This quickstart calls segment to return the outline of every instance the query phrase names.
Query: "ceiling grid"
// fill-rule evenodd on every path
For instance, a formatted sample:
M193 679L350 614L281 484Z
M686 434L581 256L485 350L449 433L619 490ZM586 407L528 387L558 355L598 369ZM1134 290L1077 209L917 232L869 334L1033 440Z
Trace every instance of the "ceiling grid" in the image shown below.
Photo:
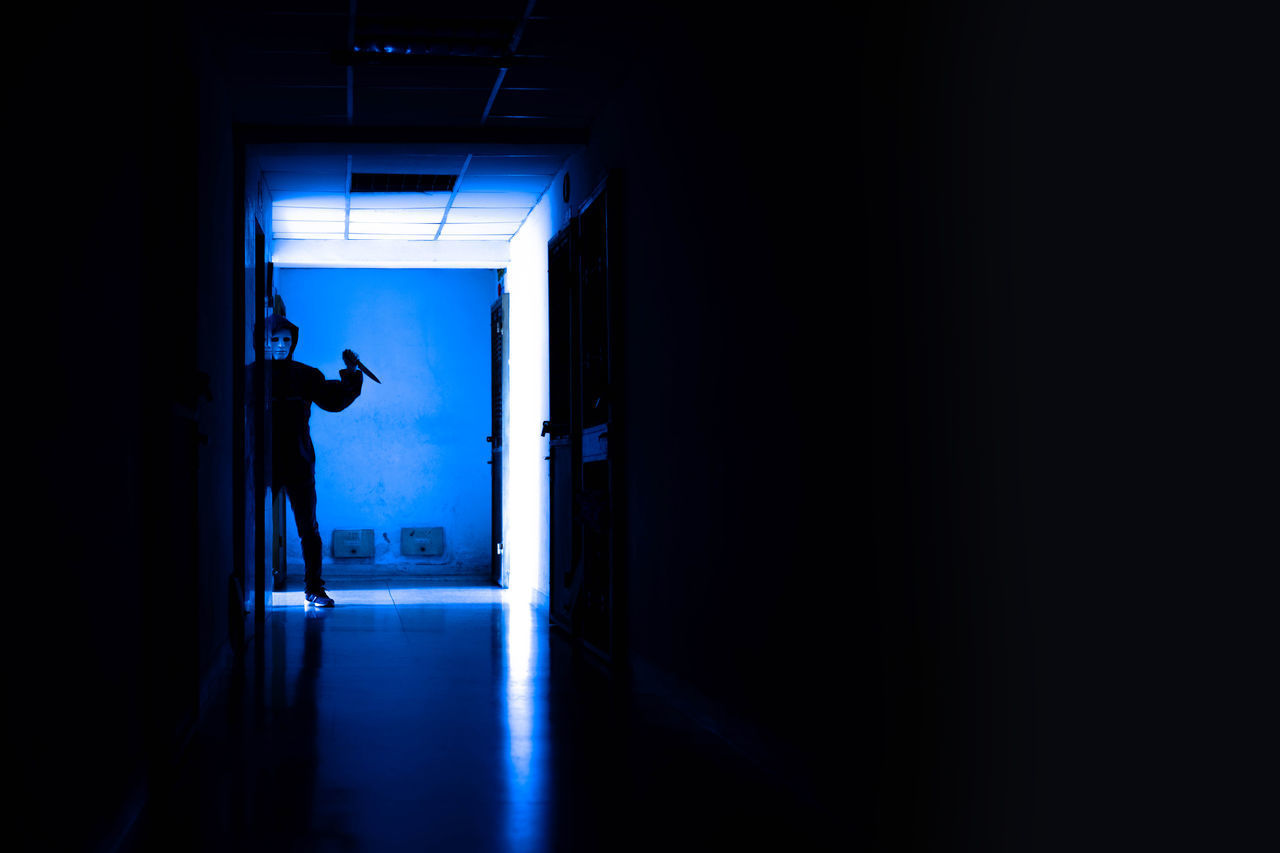
M282 127L409 128L444 131L441 143L284 143L257 146L272 199L275 240L509 241L580 143L562 141L574 133L583 139L599 104L624 71L628 60L622 12L633 25L636 12L586 0L460 0L426 5L412 0L270 0L265 4L240 4L222 24L233 34L229 85L235 89L236 121L245 125ZM456 176L451 192L352 193L352 175L364 173ZM466 142L469 127L477 142Z

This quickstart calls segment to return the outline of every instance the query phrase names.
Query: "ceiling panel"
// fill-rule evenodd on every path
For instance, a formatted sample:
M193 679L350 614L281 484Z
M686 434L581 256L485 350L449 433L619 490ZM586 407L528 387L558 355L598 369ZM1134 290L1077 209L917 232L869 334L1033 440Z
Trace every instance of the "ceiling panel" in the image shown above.
M496 81L498 68L493 67L407 65L361 65L354 68L354 83L358 89L367 88L371 89L455 91L469 93L473 100L480 99L481 106Z
M541 193L527 192L461 192L457 193L453 205L460 208L500 208L521 207L532 208L539 198Z
M563 165L563 155L531 154L507 154L503 155L474 155L467 165L467 176L496 175L537 175L554 176Z
M368 209L356 208L350 211L349 220L353 231L358 224L364 230L370 230L364 226L383 224L439 224L443 221L446 211L445 205L436 207L408 208L393 209L379 208Z
M279 154L265 153L258 156L258 162L264 171L284 171L317 173L336 172L344 172L346 167L346 155L298 154Z
M469 170L457 183L455 189L459 194L486 193L500 193L517 191L539 196L550 182L553 176L491 175L472 175Z
M500 144L458 142L417 145L324 143L256 146L276 214L278 236L291 238L305 233L331 239L509 239L581 143L546 145L522 142L548 130L583 139L609 88L617 83L630 55L628 25L644 8L582 0L451 0L427 3L416 0L265 0L229 0L215 16L235 121L255 126L351 129L444 129L455 140L471 129L498 132L513 142ZM452 193L350 193L350 173L458 176Z
M344 171L316 172L278 171L267 171L264 178L273 193L302 192L312 192L345 194L347 187L344 164Z
M274 217L277 222L285 221L293 223L304 222L334 222L341 223L346 221L347 212L344 207L291 206L287 204L279 204L274 209Z
M472 146L478 153L467 153L469 146L382 146L365 144L346 148L324 145L259 146L254 150L273 202L274 236L284 239L368 240L373 239L471 239L481 235L497 240L509 240L554 179L576 147L563 145L546 147ZM460 175L452 192L349 193L349 172L397 174Z
M347 122L346 88L342 85L323 88L305 88L255 84L230 87L233 106L232 119L238 123L264 125L276 124L287 118L292 123L304 121L309 124L322 125Z
M292 208L301 207L347 209L346 194L325 194L306 190L278 191L272 190L272 198L274 205Z
M481 223L490 221L499 222L522 222L527 216L531 209L522 207L496 208L472 208L452 207L449 211L449 219L450 223L466 224Z

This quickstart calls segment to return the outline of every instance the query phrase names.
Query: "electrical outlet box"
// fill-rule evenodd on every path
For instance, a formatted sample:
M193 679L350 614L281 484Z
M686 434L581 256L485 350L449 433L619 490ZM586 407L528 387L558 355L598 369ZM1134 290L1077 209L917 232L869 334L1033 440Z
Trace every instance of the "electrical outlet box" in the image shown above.
M444 554L444 527L415 527L415 528L401 528L401 555L408 557L438 557Z
M332 534L331 543L332 555L335 559L354 558L372 558L374 554L374 531L370 529L335 529Z

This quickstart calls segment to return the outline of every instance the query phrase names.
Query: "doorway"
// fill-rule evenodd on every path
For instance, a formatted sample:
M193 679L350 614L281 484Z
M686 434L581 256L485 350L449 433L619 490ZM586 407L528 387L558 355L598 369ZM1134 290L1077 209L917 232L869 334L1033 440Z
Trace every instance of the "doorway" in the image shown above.
M493 428L491 312L499 275L494 269L308 268L274 266L273 286L299 330L294 358L319 370L328 379L337 379L344 349L353 349L381 382L365 377L360 395L346 410L330 413L314 405L309 426L316 459L317 516L325 549L322 576L344 581L366 578L425 578L489 584L493 569L491 529L496 485L492 444ZM302 558L291 513L277 511L284 550L278 558L276 590L285 574L294 587L300 579ZM355 553L334 545L349 537L370 547Z
M503 463L504 404L509 391L509 375L506 343L510 304L509 295L504 292L505 270L500 270L497 277L498 297L490 308L491 374L491 430L488 438L491 448L491 561L490 578L496 586L508 587L508 579L503 567L503 492L502 485L505 474Z
M611 174L549 245L548 307L551 417L543 426L550 439L551 485L551 582L550 609L553 622L608 662L622 659L625 633L624 435L621 352L622 271L619 221L621 180Z
M233 529L232 571L228 579L228 633L233 648L241 652L261 629L264 620L266 547L265 514L266 475L269 470L269 380L263 364L264 353L261 329L268 292L266 235L258 218L250 211L252 243L245 255L253 259L251 266L237 266L232 291L236 314L232 335L234 419L232 433L233 455L232 493Z

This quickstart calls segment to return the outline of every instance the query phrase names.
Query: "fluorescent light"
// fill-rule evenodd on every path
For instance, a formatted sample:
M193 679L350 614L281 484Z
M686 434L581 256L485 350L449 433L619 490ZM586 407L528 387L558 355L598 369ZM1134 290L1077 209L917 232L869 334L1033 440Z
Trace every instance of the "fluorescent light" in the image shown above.
M468 223L454 223L452 219L443 226L442 236L487 235L497 235L509 237L519 228L519 222L490 222Z
M323 208L342 210L346 208L345 194L341 193L322 194L288 191L277 191L272 193L273 203L273 208L281 205L292 207Z
M353 221L348 229L351 236L378 234L392 236L418 236L429 235L434 237L438 229L438 223L385 222L373 223L357 223Z
M340 219L336 221L301 221L273 220L273 231L276 235L291 236L295 237L302 233L333 235L341 236L345 229L345 223Z
M272 214L273 223L286 222L342 222L344 218L344 211L340 209L324 208L312 208L277 205L273 205Z
M449 224L487 222L495 221L520 223L525 219L529 212L529 207L483 208L468 208L453 206L449 212Z
M444 208L415 208L413 209L351 209L350 214L350 220L351 224L398 223L440 224L444 217Z
M453 204L453 208L492 208L515 207L531 208L539 200L539 194L535 193L514 191L510 192L458 192Z
M434 227L430 231L420 234L406 234L384 233L368 232L370 233L349 233L347 239L352 241L361 240L400 240L405 241L424 240L433 241L436 239Z
M316 232L302 231L283 233L276 231L273 236L278 240L312 240L343 241L343 233L339 231L335 233L320 233Z

